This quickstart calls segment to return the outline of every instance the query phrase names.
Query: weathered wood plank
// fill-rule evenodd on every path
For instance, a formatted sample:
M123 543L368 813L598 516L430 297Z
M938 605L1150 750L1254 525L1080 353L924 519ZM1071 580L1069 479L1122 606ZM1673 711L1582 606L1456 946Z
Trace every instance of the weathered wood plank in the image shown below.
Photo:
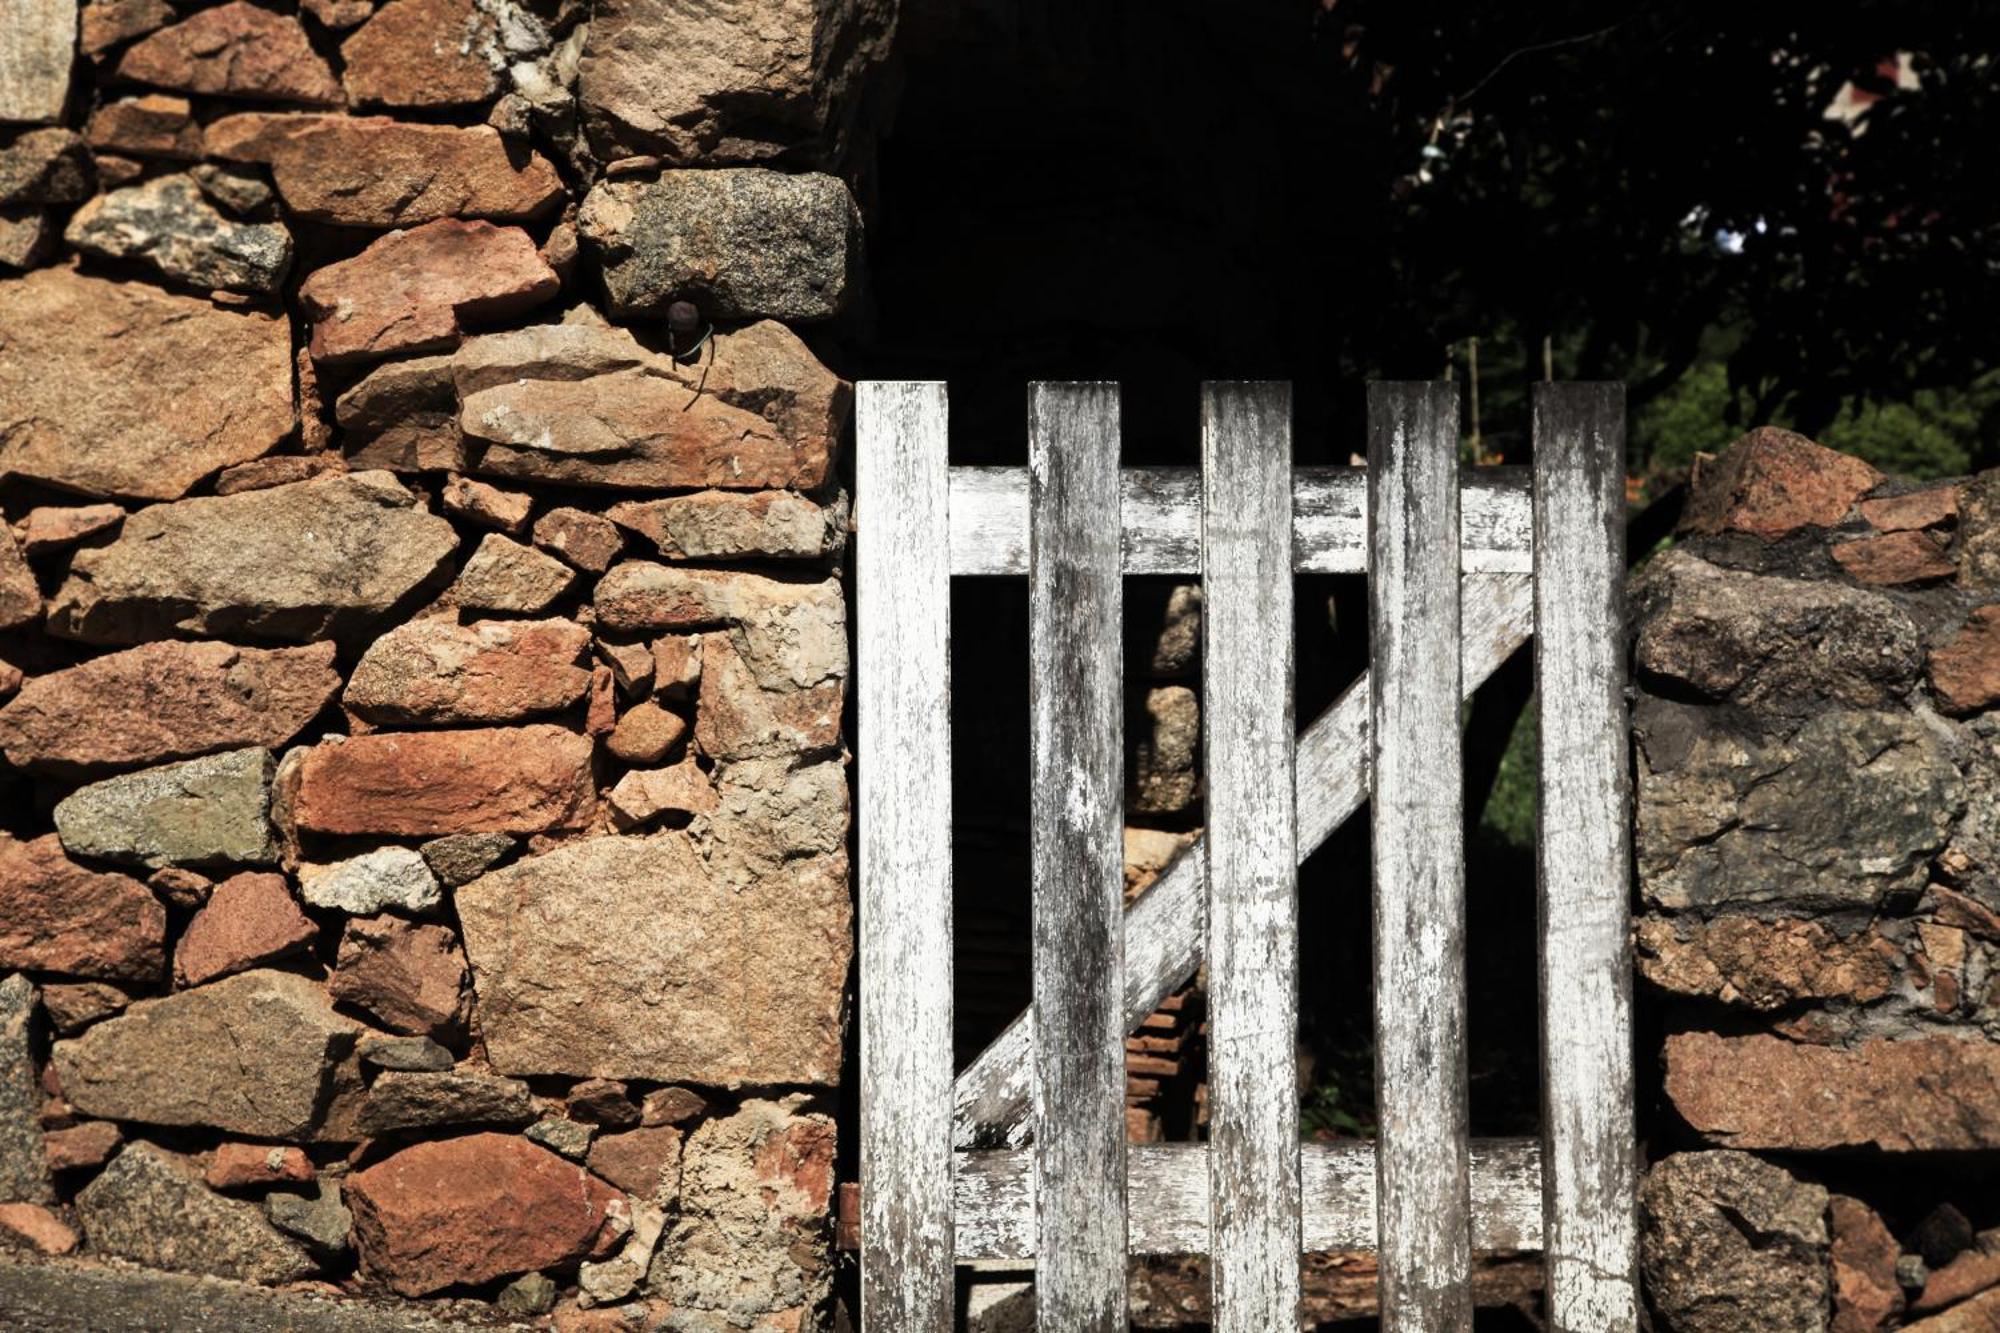
M1207 1254L1210 1244L1208 1144L1142 1144L1129 1148L1130 1244L1133 1255ZM1034 1258L1033 1153L1017 1149L963 1153L956 1180L956 1227L961 1260L1026 1260ZM1303 1210L1300 1246L1306 1252L1375 1249L1377 1236L1375 1147L1359 1141L1328 1144L1308 1143L1300 1146ZM1474 1208L1473 1244L1480 1251L1534 1251L1542 1245L1541 1147L1535 1139L1475 1140L1471 1146L1471 1185Z
M1126 911L1124 1017L1128 1031L1196 973L1205 948L1206 896L1202 845L1198 840ZM1300 736L1296 753L1298 855L1301 862L1362 805L1369 786L1368 728L1371 685L1365 673ZM957 1079L955 1141L961 1147L1019 1146L1031 1140L1030 1091L1032 1028L1025 1014L993 1041ZM1527 575L1466 575L1463 584L1463 686L1468 696L1529 637L1532 614L1531 582Z
M1122 565L1127 574L1194 574L1200 570L1200 480L1197 470L1181 468L1133 468L1123 471ZM1028 483L1025 469L960 467L952 470L952 572L958 575L1023 574L1028 570ZM1367 488L1365 468L1299 468L1292 481L1293 568L1300 573L1361 573L1367 560ZM1466 479L1462 507L1463 569L1469 573L1529 573L1531 566L1532 529L1527 469L1498 467L1482 469Z
M1536 665L1540 731L1539 870L1548 1311L1552 1330L1574 1333L1637 1328L1636 1153L1629 941L1630 809L1623 630L1624 522L1624 409L1622 384L1537 384L1533 406L1536 549Z
M953 1323L950 787L948 634L949 628L947 403L943 384L863 382L858 388L856 418L856 504L867 533L856 542L857 742L866 759L859 771L860 1172L863 1189L861 1298L863 1324L882 1333L949 1333Z
M1459 514L1456 389L1448 384L1373 384L1369 386L1370 542L1375 1002L1377 1047L1378 1201L1384 1333L1470 1333L1470 1215L1465 1028L1462 820Z
M1290 389L1285 384L1216 384L1204 386L1202 495L1203 627L1209 1050L1209 1186L1214 1328L1220 1333L1263 1333L1297 1327L1300 1293L1300 1195L1298 1103L1296 1089L1297 978L1296 837L1294 759Z
M1038 1321L1042 1327L1090 1333L1119 1333L1127 1327L1123 977L1122 593L1119 544L1119 392L1115 384L1034 384L1029 390L1031 824L1033 988Z

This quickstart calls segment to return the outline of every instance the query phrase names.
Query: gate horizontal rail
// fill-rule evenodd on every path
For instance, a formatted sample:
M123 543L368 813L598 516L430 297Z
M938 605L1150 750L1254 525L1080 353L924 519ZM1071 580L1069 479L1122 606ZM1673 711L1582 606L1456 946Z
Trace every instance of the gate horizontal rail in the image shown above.
M1622 632L1622 391L1615 385L1545 385L1535 394L1535 468L1459 473L1456 392L1448 385L1370 385L1368 469L1292 469L1287 385L1207 385L1202 469L1118 469L1118 393L1112 385L1033 385L1028 469L950 469L943 385L863 383L858 396L857 557L861 927L862 1282L864 1326L893 1333L951 1328L954 1263L983 1258L1034 1259L1040 1326L1068 1331L1123 1328L1125 1265L1130 1254L1210 1254L1216 1328L1228 1333L1296 1326L1302 1249L1377 1248L1385 1330L1468 1330L1474 1249L1542 1249L1551 1328L1594 1332L1637 1327L1630 1019L1628 787ZM1034 1006L956 1080L951 1067L949 588L953 574L1012 574L1030 578ZM1544 1110L1542 1140L1471 1141L1466 1130L1464 916L1458 703L1533 631L1542 737L1539 870ZM1121 907L1122 756L1118 673L1123 574L1202 574L1207 805L1203 839L1130 908ZM1379 1140L1300 1145L1292 1050L1297 1020L1296 864L1372 796ZM1123 1137L1122 1037L1205 960L1210 1004L1210 1141L1126 1147ZM1300 737L1292 726L1291 573L1367 572L1371 590L1371 670Z

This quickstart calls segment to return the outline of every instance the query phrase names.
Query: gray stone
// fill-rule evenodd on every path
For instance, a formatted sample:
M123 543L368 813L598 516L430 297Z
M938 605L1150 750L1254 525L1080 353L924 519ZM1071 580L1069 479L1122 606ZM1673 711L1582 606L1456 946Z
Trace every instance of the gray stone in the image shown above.
M588 1152L596 1127L590 1124L561 1117L550 1117L537 1121L523 1132L528 1139L574 1160L582 1160Z
M684 164L760 161L802 150L820 160L837 161L861 90L886 56L899 8L888 0L731 0L691 7L666 0L598 0L579 64L579 101L592 143L603 160L653 153Z
M1826 1265L1828 1192L1799 1180L1778 1167L1741 1152L1715 1151L1677 1154L1653 1166L1641 1188L1642 1264L1663 1333L1824 1333L1829 1294Z
M292 241L285 227L274 223L247 223L230 220L214 208L191 176L172 174L98 196L76 212L64 234L69 244L92 255L141 262L171 280L205 290L220 289L267 295L278 292L292 260Z
M302 1241L312 1253L323 1259L331 1259L347 1253L351 1247L352 1215L343 1204L339 1182L323 1176L317 1181L313 1196L284 1192L268 1194L264 1201L266 1217L275 1228Z
M512 855L516 845L513 836L503 833L474 833L444 836L422 844L419 850L433 873L445 886L455 888L470 882L493 868Z
M451 591L452 600L463 610L527 614L543 612L570 590L577 578L573 570L552 556L496 533L488 533L466 563Z
M0 1202L48 1202L54 1198L38 1114L42 1099L33 1050L38 994L26 975L17 973L0 980Z
M314 1273L316 1265L298 1244L276 1231L253 1203L220 1196L206 1188L194 1163L149 1143L137 1141L128 1144L77 1197L76 1207L92 1252L130 1259L149 1266L264 1283L290 1282Z
M503 1312L513 1315L534 1316L547 1313L553 1306L558 1290L557 1284L545 1274L537 1272L523 1275L504 1286L496 1297L496 1303Z
M842 997L848 971L850 906L843 865L794 860L783 873L739 886L711 876L683 833L671 832L649 837L602 837L576 841L489 874L459 889L455 897L478 996L481 1026L494 1067L509 1074L676 1080L715 1085L833 1083L840 1070Z
M67 128L27 129L0 146L0 205L77 203L90 197L94 188L95 171L90 153L82 137Z
M435 908L441 899L441 889L420 852L402 846L385 846L349 859L327 865L302 865L299 869L301 897L315 906L342 911L355 916L372 916L389 909L414 916Z
M365 1038L360 1045L357 1053L362 1062L378 1069L414 1072L433 1072L450 1069L455 1060L448 1049L427 1037L414 1036Z
M38 206L0 206L0 266L20 270L32 268L40 264L53 252L57 237L56 225L48 213Z
M629 1200L630 1229L618 1254L600 1262L583 1262L578 1272L579 1304L611 1304L631 1297L647 1274L665 1229L667 1216L659 1207L637 1200Z
M1637 860L1642 890L1648 904L1672 910L1774 901L1822 908L1871 907L1891 893L1918 893L1927 881L1929 861L1944 845L1966 802L1966 787L1938 723L1908 713L1837 710L1814 716L1789 737L1770 737L1732 725L1728 711L1648 700L1638 710Z
M79 7L73 0L10 0L0 25L0 122L13 121L47 123L61 120L67 104L78 31Z
M765 318L801 322L828 318L840 312L850 296L860 255L860 213L842 180L828 174L791 174L748 168L731 170L665 172L655 181L614 178L592 188L578 217L579 230L601 253L606 291L614 311L624 314L657 313L673 300L693 300L707 317L727 320Z
M735 1114L708 1119L689 1136L683 1161L681 1198L675 1221L648 1274L647 1293L666 1301L690 1330L715 1333L767 1323L779 1326L819 1306L828 1296L834 1271L825 1222L830 1203L835 1134L831 1117L806 1112L806 1097L794 1095L779 1100L747 1099Z
M127 1268L113 1269L83 1261L58 1263L18 1258L0 1249L0 1327L46 1333L270 1333L461 1333L470 1323L488 1333L539 1333L540 1327L512 1319L494 1321L491 1306L483 1302L424 1301L420 1309L405 1301L367 1301L319 1290L278 1290L220 1279Z
M783 491L740 493L710 491L658 499L626 501L613 505L606 513L611 521L646 538L669 560L715 560L752 558L819 559L838 549L846 516L842 507L826 508L802 495Z
M1796 580L1730 570L1707 563L1684 548L1675 548L1649 562L1633 588L1636 665L1641 676L1768 713L1793 714L1815 711L1830 704L1856 708L1878 708L1900 702L1919 679L1924 649L1916 624L1890 596L1838 583Z
M98 1023L78 1037L55 1043L52 1055L67 1099L84 1115L162 1125L205 1126L259 1138L297 1139L312 1131L319 1117L329 1069L352 1049L358 1028L333 1011L322 988L304 976L259 969L160 998L135 1002L122 1015Z
M230 213L240 217L246 217L267 212L276 199L274 188L253 168L209 163L192 166L188 173L205 195Z
M79 788L55 807L54 820L64 848L72 854L155 868L172 865L275 864L281 848L268 814L276 762L271 750L250 747L124 774Z
M534 1121L535 1113L527 1085L516 1080L478 1072L453 1070L441 1072L384 1072L373 1083L359 1122L364 1133L373 1134L461 1125L522 1126Z
M78 552L50 611L52 633L92 642L134 642L177 635L302 640L348 635L379 621L437 575L458 544L449 522L421 510L415 497L387 472L342 473L223 497L204 497L144 509L127 519L115 543Z

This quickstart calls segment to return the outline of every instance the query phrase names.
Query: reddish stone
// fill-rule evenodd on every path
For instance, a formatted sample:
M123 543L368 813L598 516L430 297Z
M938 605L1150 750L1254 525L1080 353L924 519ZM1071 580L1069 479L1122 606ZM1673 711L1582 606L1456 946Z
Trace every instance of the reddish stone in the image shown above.
M446 219L381 237L358 256L317 270L300 288L300 298L313 327L310 348L316 362L346 364L402 353L455 347L464 323L498 319L517 314L554 296L561 285L524 230Z
M0 286L0 394L10 426L0 437L0 472L95 498L178 499L215 470L261 456L295 429L291 325L284 313L238 311L138 282L113 282L64 267L42 269ZM0 627L5 627L7 598L0 594Z
M494 128L406 123L384 118L250 112L214 121L205 129L208 154L226 161L265 163L271 167L276 187L292 214L307 220L366 227L406 227L443 218L470 217L516 222L541 216L565 196L562 180L548 160L533 152L514 153Z
M683 1133L669 1124L598 1136L590 1147L586 1160L591 1171L634 1196L657 1204L670 1204L678 1196Z
M669 1086L647 1093L641 1101L641 1124L648 1127L680 1124L701 1114L707 1107L706 1100L687 1088L676 1086Z
M225 469L217 478L213 488L216 495L225 496L306 481L325 474L346 471L346 460L337 454L305 454L301 455L282 455L251 461ZM310 358L302 358L302 364L310 366Z
M552 724L428 733L381 733L321 744L306 752L299 766L292 814L299 828L324 833L423 836L478 832L538 832L585 827L595 804L590 739Z
M93 151L193 161L203 156L202 128L193 120L190 103L185 98L162 94L151 94L105 103L91 116L84 133Z
M466 960L455 935L447 926L418 924L390 915L349 920L328 987L335 1000L355 1005L395 1032L420 1036L440 1036L462 1028L471 998Z
M591 683L586 721L586 732L592 736L608 736L615 728L617 720L616 705L616 675L608 665L599 664L592 668Z
M679 635L662 637L653 641L654 670L653 677L655 691L662 698L671 701L684 701L694 697L700 681L704 651L702 635Z
M125 518L125 510L111 503L68 507L43 506L30 510L21 524L20 542L27 555L34 556L76 545L100 533L116 528Z
M1709 921L1647 917L1635 924L1639 974L1663 990L1768 1011L1802 1000L1844 999L1863 1005L1882 998L1895 986L1898 951L1873 931L1856 932L1844 940L1819 922L1792 920L1767 922L1748 917L1724 915Z
M1829 1201L1829 1218L1832 1234L1830 1261L1835 1310L1828 1333L1873 1333L1903 1307L1903 1296L1895 1272L1901 1249L1878 1215L1859 1200L1834 1194Z
M625 1084L621 1081L601 1078L584 1080L570 1089L566 1102L571 1117L609 1129L629 1128L639 1123L639 1110L632 1102Z
M315 1176L313 1165L302 1149L295 1147L232 1141L219 1144L205 1175L207 1186L218 1189L245 1188L283 1183L311 1182Z
M1989 940L2000 940L2000 914L1965 895L1934 883L1928 890L1936 923L1962 930Z
M0 630L16 628L30 623L40 618L43 602L38 584L10 528L0 522Z
M1989 1231L1981 1235L1975 1245L1960 1252L1946 1264L1933 1270L1918 1296L1909 1306L1913 1312L1922 1313L1946 1308L2000 1284L2000 1233Z
M6 1233L26 1243L42 1254L56 1256L71 1253L78 1244L78 1234L48 1209L38 1204L22 1203L0 1203L0 1233Z
M2000 602L1974 609L1959 632L1948 642L1930 652L1929 673L1941 705L1949 712L1968 713L1989 707L2000 700Z
M125 875L91 870L67 859L57 835L51 834L24 843L0 837L0 969L30 969L98 979L152 981L160 977L164 962L165 911L144 884Z
M341 91L326 63L314 52L297 20L240 0L198 12L182 22L152 34L128 50L117 67L120 77L184 91L226 97L254 98L335 107L343 101Z
M665 813L712 814L719 804L713 784L691 755L667 768L635 769L623 775L607 795L614 819L621 828L636 827Z
M57 1034L65 1036L73 1035L93 1023L117 1013L130 1003L131 997L121 988L102 982L48 983L42 987L42 1004Z
M689 729L686 720L650 701L641 701L619 717L607 740L607 750L620 760L637 765L659 764L681 743Z
M1902 1325L1903 1333L2000 1333L2000 1290L1994 1290L1933 1316Z
M1870 1146L1891 1152L1981 1150L2000 1147L2000 1046L1980 1038L1928 1037L1896 1041L1872 1039L1850 1048L1798 1044L1762 1033L1732 1038L1704 1031L1670 1035L1665 1047L1665 1090L1684 1120L1709 1139L1732 1148L1813 1151Z
M622 550L623 538L617 527L607 518L574 508L562 507L550 511L535 523L532 540L537 547L557 555L578 569L593 573L603 573Z
M473 0L392 0L343 42L344 84L353 103L404 107L450 107L483 103L500 90L494 59L497 55L498 36L496 22Z
M1882 475L1861 460L1827 449L1796 433L1772 427L1757 427L1733 443L1718 457L1697 468L1681 530L1707 534L1742 532L1770 541L1807 526L1830 527L1840 522L1860 497L1882 481Z
M414 1145L350 1177L343 1195L354 1216L354 1233L364 1267L404 1296L421 1296L450 1287L571 1264L591 1252L618 1193L582 1168L515 1135L483 1133Z
M317 936L317 927L299 908L281 874L244 871L216 885L207 904L193 918L174 951L174 968L177 985L191 986L248 969L309 947Z
M517 537L526 531L533 504L532 497L516 492L508 492L479 481L453 475L440 493L440 503L446 514Z
M510 722L571 707L585 697L591 672L580 663L590 644L590 631L568 620L520 621L483 621L461 626L446 619L410 621L376 640L356 666L342 700L347 709L377 725Z
M116 1123L103 1120L93 1120L45 1132L44 1139L49 1167L53 1171L93 1169L107 1162L124 1139Z
M1943 526L1953 522L1958 518L1960 493L1958 486L1940 486L1903 495L1862 501L1859 506L1862 517L1879 531L1892 532Z
M0 660L0 701L9 698L18 691L25 678L24 674L21 670L10 663Z
M311 14L329 29L337 31L349 29L365 21L374 11L374 0L301 0L301 8Z
M148 885L170 904L188 910L197 909L207 902L213 891L214 881L197 871L185 867L169 866L155 871L148 877Z
M19 767L67 773L142 766L249 746L279 747L296 735L336 696L341 685L333 643L276 649L240 648L226 643L165 641L108 654L69 669L34 678L0 712L0 742L10 762Z
M176 17L173 7L164 0L90 0L82 8L80 19L80 45L85 53L93 57L101 56L111 48L164 26Z
M1923 531L1907 530L1835 544L1830 552L1844 570L1860 582L1878 585L1902 585L1951 577L1957 567L1948 555L1945 542L1939 537Z

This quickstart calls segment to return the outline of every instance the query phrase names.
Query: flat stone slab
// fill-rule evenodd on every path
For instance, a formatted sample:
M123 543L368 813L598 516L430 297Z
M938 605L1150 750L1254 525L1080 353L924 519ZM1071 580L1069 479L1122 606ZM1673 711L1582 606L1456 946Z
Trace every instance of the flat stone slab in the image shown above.
M203 497L144 509L128 518L112 545L79 551L49 613L49 630L60 636L101 643L132 643L186 635L292 641L337 637L371 627L424 585L458 547L451 524L421 508L416 497L386 471L339 474L221 497Z

